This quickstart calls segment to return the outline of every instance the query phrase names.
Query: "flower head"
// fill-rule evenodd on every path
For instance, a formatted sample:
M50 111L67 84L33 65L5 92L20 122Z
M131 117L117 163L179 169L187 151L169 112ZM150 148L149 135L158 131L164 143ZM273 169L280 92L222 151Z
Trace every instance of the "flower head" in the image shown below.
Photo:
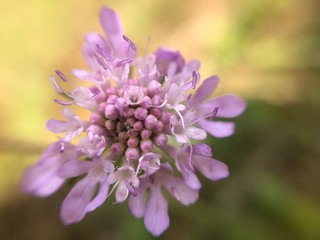
M61 139L49 146L36 164L27 169L23 178L23 189L38 196L47 196L53 193L69 178L80 177L62 204L61 217L65 224L75 223L83 219L87 213L96 209L114 192L117 204L123 202L129 197L129 208L134 217L144 217L145 226L154 235L160 235L169 225L168 204L162 192L162 186L177 200L185 205L193 204L198 198L198 194L201 184L197 176L197 172L214 181L227 177L228 169L225 164L212 158L211 147L205 144L194 144L193 140L203 140L210 134L216 137L228 137L235 131L233 122L218 121L215 117L228 118L239 116L245 109L246 103L236 95L227 95L211 99L211 95L219 81L217 76L208 77L200 85L199 62L194 60L186 62L178 52L160 48L154 53L144 58L135 57L137 47L123 32L118 16L112 9L105 7L100 11L100 20L106 35L107 39L97 33L89 33L86 37L83 46L83 54L90 70L74 69L73 75L90 83L90 87L80 86L67 93L60 87L56 78L51 75L51 80L58 93L68 100L54 100L64 106L62 112L67 121L50 119L47 124L48 129L55 133L65 133ZM69 105L75 105L90 112L89 119L82 119L69 109ZM69 81L67 77L60 72L56 71L59 78L64 81ZM196 88L194 95L189 92ZM148 196L144 198L147 190Z

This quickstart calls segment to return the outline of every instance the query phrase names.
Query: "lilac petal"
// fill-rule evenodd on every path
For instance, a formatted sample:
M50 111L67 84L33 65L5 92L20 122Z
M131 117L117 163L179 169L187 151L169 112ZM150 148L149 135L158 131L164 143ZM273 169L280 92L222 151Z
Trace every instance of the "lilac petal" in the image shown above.
M193 107L199 104L204 101L204 100L210 96L216 87L219 81L219 79L217 76L213 76L206 79L197 90L193 97L191 99L188 106Z
M196 156L193 161L196 168L206 177L214 181L222 179L228 177L229 173L228 168L224 163L214 159L208 157L200 156Z
M123 57L128 56L126 57L132 58L135 52L130 46L123 38L123 31L121 23L119 17L115 11L114 10L107 7L103 7L100 13L100 22L111 45L115 51L115 55L118 57Z
M198 122L198 125L213 136L219 138L227 137L231 136L234 132L234 129L235 127L233 122L212 121L209 121L204 119L200 119Z
M34 190L34 194L39 197L46 197L52 194L58 190L63 183L64 181L65 180L56 176L51 178L46 182L46 183L40 186L36 189Z
M207 135L205 131L203 129L195 127L189 127L185 129L185 134L188 138L189 137L193 139L200 140L206 139Z
M125 201L129 194L129 191L125 183L125 181L119 181L119 183L117 187L115 196L118 203Z
M176 166L177 168L181 173L187 185L193 189L200 189L202 185L201 184L198 178L194 172L190 167L188 163L184 158L186 157L182 154L182 156L181 154L176 162ZM170 187L168 190L170 191Z
M58 175L63 178L68 178L75 177L88 172L90 169L94 167L95 163L87 161L77 160L73 160L75 161L70 161L62 165L60 169L58 171Z
M110 50L105 41L101 35L97 33L90 33L85 36L85 41L82 48L83 55L89 67L93 69L96 69L97 65L96 52L97 54L97 44L107 52L110 52ZM85 79L83 80L88 80L86 79Z
M180 72L185 64L185 61L181 55L180 52L176 51L172 51L168 49L163 48L159 48L155 53L156 59L157 69L161 75L166 75L168 72L168 68L170 64L175 64L175 68L174 73L176 73Z
M155 187L150 189L150 192L148 201L147 206L145 210L144 223L148 231L152 233L155 236L160 236L169 226L168 205L168 203L164 196L163 196L159 187Z
M65 199L62 204L60 215L62 220L64 224L69 224L81 221L85 217L87 207L89 204L96 188L96 182L92 177L87 176L78 182L69 193Z
M174 197L180 202L185 205L189 205L197 201L199 194L198 190L199 188L194 189L189 186L181 179L174 176L167 176L164 182L164 184L166 188L171 194ZM194 175L196 178L195 174Z
M87 212L89 212L93 211L104 203L108 195L109 187L110 186L107 180L103 180L105 181L100 182L100 186L98 194L95 197L89 204L86 209Z
M82 69L73 69L72 72L73 75L78 78L84 80L91 80L93 77L94 76L87 71Z
M67 131L68 129L68 124L66 124L66 121L57 120L53 119L51 119L47 121L46 126L48 129L54 133L62 133Z
M146 206L145 201L145 196L146 184L141 180L138 188L136 188L136 191L137 195L135 196L131 195L129 199L129 204L128 202L129 209L132 215L137 218L142 218L144 215Z
M216 116L221 117L230 118L238 116L242 114L246 108L246 102L238 96L234 95L225 95L218 97L211 100L201 106L200 108L204 110L205 114L210 112L213 109L217 107L218 109Z
M204 143L200 143L202 144L198 144L192 145L192 153L194 154L201 155L205 156L212 157L212 150L210 146ZM188 148L189 153L190 152L190 148Z

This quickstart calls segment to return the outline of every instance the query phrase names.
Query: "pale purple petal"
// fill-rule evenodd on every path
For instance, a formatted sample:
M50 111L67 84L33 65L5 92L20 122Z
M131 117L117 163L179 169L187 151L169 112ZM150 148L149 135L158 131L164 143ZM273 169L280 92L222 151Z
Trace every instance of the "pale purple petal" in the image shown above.
M110 186L107 180L100 182L100 187L98 192L94 199L89 203L86 209L87 212L89 212L93 211L104 203L108 195L109 187Z
M234 132L234 123L232 122L213 121L209 121L204 119L200 119L198 122L198 125L210 134L215 137L220 138L227 137L231 136Z
M179 51L172 51L168 49L163 48L159 48L155 53L156 59L157 69L161 75L166 75L168 72L168 68L170 64L175 64L175 68L174 73L176 73L180 72L185 64L185 61L181 55Z
M242 99L239 97L235 95L225 95L218 97L211 100L200 106L200 108L205 114L209 114L212 110L213 109L217 107L218 109L216 116L218 117L222 117L229 118L236 117L242 114L246 108L246 102Z
M116 197L116 201L119 203L125 201L128 196L129 192L129 191L125 183L125 181L119 181L119 183L117 187L115 197Z
M195 127L189 127L185 129L185 134L188 138L189 137L193 139L200 140L206 139L207 135L205 131L203 129Z
M201 103L202 102L212 94L216 87L219 81L219 79L217 76L213 76L204 80L204 81L193 96L189 102L189 107L193 107Z
M64 180L59 177L57 171L65 162L73 160L76 158L77 154L72 145L68 143L62 142L57 142L52 144L45 150L37 163L26 170L22 178L22 190L25 192L29 192L39 196L47 196L55 192L61 185Z
M97 69L98 64L96 56L97 50L97 44L107 52L110 52L109 48L101 35L97 33L90 33L85 36L85 41L82 48L83 55L89 67L94 70ZM83 79L86 80L88 79Z
M129 46L131 45L123 38L124 35L121 23L119 17L115 11L114 10L107 7L103 7L100 13L100 22L111 45L115 51L115 55L118 57L127 57L131 58L133 57L135 52L133 48Z
M141 180L138 188L136 188L136 196L131 195L129 199L129 203L128 204L131 214L137 218L142 218L144 215L146 206L145 199L145 191L147 186L144 181Z
M200 156L195 156L193 159L194 166L206 177L214 181L222 179L228 177L229 175L228 167L222 162L219 161L208 157Z
M93 196L97 183L94 179L87 176L81 180L74 186L65 199L62 204L60 215L62 220L64 224L69 224L81 221L84 217L86 213L87 208Z
M46 197L52 194L58 190L63 183L65 179L60 178L54 175L47 178L47 181L40 182L39 181L37 186L33 185L28 186L29 188L30 189L26 189L26 186L24 190L26 190L30 193L32 189L32 193L36 196L41 197Z
M169 226L168 205L168 203L164 196L163 196L159 187L155 187L150 189L149 197L146 209L145 210L144 222L147 229L149 231L155 236L158 236L162 234Z
M198 144L192 145L192 153L195 154L211 157L212 157L212 150L210 146L204 143L200 143L202 144ZM190 152L190 148L188 148L189 153Z
M94 167L95 163L90 161L74 160L75 161L70 161L62 165L58 172L59 176L63 178L68 178L75 177L88 172L90 169Z
M180 202L185 205L189 205L196 202L198 199L199 194L198 189L193 189L187 185L184 181L176 177L172 176L171 176L166 179L165 183L164 183L167 189L171 194L174 197Z

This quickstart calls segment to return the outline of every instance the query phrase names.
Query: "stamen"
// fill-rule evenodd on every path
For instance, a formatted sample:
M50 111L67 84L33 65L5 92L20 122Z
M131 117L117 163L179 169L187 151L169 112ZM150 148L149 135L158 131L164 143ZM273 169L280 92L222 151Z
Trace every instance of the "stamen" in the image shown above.
M180 117L183 129L185 129L185 125L183 117L180 112L180 111L175 108L173 108L177 113L179 116Z
M127 59L129 58L125 59L124 59L120 61L116 64L116 67L120 67L124 66L124 65L132 62L132 59Z
M68 101L68 102L58 99L54 99L54 102L61 105L65 106L69 106L73 104L75 102L73 101Z
M131 194L135 197L137 194L136 190L132 187L127 179L126 178L125 183L127 187L127 188Z
M56 74L64 81L67 82L68 80L64 74L58 70L55 70Z
M135 45L127 36L123 35L123 39L127 42L132 50L135 51L137 50L137 47Z
M62 143L60 143L60 151L59 149L60 153L63 153L65 149L65 145L62 141Z
M211 120L213 120L217 114L219 108L217 107L215 107L212 112L211 115Z
M192 74L192 87L194 90L199 81L200 77L199 72L193 71Z
M92 94L93 94L92 98L93 98L99 94L100 93L100 89L99 88L95 86L92 86L89 88Z
M100 56L95 53L94 55L96 58L99 64L106 70L108 69L108 67L106 63Z
M110 57L109 53L98 44L96 46L99 51L106 61L110 62Z
M54 76L50 76L50 79L55 88L59 94L63 94L64 92L60 86L59 86L55 77Z

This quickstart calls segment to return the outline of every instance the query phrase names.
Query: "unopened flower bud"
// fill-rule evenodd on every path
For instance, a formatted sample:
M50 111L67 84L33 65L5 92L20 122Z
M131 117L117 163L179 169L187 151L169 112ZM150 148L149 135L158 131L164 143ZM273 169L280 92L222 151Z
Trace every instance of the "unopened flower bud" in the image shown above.
M153 144L151 140L149 139L145 139L147 140L142 140L140 144L140 148L142 151L143 152L151 152L152 148L153 148Z
M151 114L157 118L157 119L161 119L160 118L162 114L160 109L158 108L153 108L150 110L150 114Z
M105 127L109 130L111 130L115 129L116 125L115 121L113 120L108 119L105 123Z
M152 134L152 131L148 129L143 129L140 134L142 139L149 139Z
M128 147L132 148L135 147L139 144L139 139L136 137L132 137L134 138L129 138L127 142Z
M105 116L110 119L114 120L118 118L118 114L117 110L116 110L114 105L108 104L105 108Z
M146 119L145 120L145 127L148 129L152 129L156 126L158 121L155 116L151 115L148 115Z
M93 124L99 124L99 123L101 119L100 114L94 112L94 114L93 112L90 116L90 122Z
M160 93L161 87L161 83L155 80L154 80L150 82L147 88L148 92L148 94L153 96L154 95Z
M116 154L120 154L123 150L124 149L124 145L122 143L116 142L118 143L114 143L111 145L111 149L112 153Z
M147 116L148 112L145 108L139 107L135 110L134 114L135 118L137 118L139 120L144 120Z
M106 102L109 104L113 104L113 105L117 102L118 96L114 95L110 95L107 100Z
M129 160L138 160L140 156L140 152L138 148L134 147L135 148L127 148L126 152L125 153L125 157Z
M164 146L168 141L168 139L166 135L164 134L160 134L156 135L153 139L153 143L154 142L156 146Z
M135 131L141 131L143 128L144 127L142 122L140 121L138 121L134 123L133 128Z

